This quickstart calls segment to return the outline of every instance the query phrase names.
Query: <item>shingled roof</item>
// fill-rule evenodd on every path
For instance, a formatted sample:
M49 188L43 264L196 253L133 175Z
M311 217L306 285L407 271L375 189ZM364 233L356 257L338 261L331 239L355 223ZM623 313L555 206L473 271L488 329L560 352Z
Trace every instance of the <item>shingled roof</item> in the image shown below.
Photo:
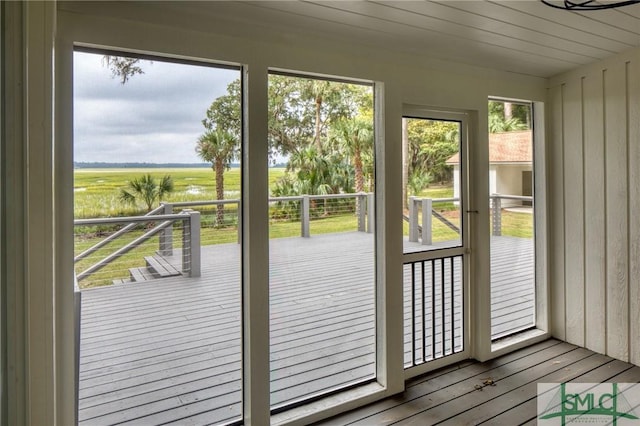
M491 133L489 136L489 151L490 163L528 163L532 162L532 130L526 130L524 131L518 131L499 133ZM459 161L459 154L455 153L452 157L447 160L446 164L457 164Z

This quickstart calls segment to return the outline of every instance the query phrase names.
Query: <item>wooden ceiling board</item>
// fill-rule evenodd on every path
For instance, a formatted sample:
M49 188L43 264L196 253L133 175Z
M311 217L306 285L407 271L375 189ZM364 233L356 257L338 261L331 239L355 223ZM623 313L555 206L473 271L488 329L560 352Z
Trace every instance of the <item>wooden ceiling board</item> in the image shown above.
M544 5L539 0L476 0L398 1L390 0L350 1L323 0L257 1L200 1L120 2L117 8L110 2L61 2L59 7L80 12L98 13L102 16L119 15L124 19L145 21L215 32L232 36L302 47L329 45L345 52L362 47L362 55L374 55L383 50L417 56L420 61L444 61L532 76L547 78L636 47L640 46L640 5L611 10L582 12L558 10Z
M253 6L292 14L297 17L307 18L312 17L326 25L338 22L343 25L339 30L345 37L350 35L351 40L360 41L372 41L359 37L358 30L365 28L371 31L384 33L375 43L377 47L409 52L418 52L437 58L536 76L546 76L549 69L559 72L590 61L584 58L580 61L568 60L564 57L552 58L531 53L524 49L511 48L483 43L473 43L466 39L424 28L416 28L406 24L390 22L386 19L369 17L349 11L337 9L312 3L288 2L250 2ZM350 29L351 34L344 33L345 29ZM331 31L331 35L336 35L336 31Z
M546 40L547 44L538 43L533 39L532 35L543 35L533 33L532 31L519 39L506 34L481 28L475 27L471 14L467 14L465 23L465 16L451 16L448 20L441 17L434 17L401 9L404 2L398 2L397 6L389 3L381 4L366 2L323 2L312 2L322 7L331 7L341 11L351 12L375 20L383 16L385 21L391 22L400 27L407 26L422 30L433 31L458 40L463 40L465 44L477 45L486 44L491 47L508 49L548 58L552 58L577 65L587 63L611 54L600 50L596 51L592 48L588 54L580 52L577 48L584 47L574 43L570 46L557 46L553 46L551 36ZM439 7L439 5L432 3L429 9ZM483 19L484 23L490 23L489 19ZM466 49L474 47L469 45ZM455 17L460 22L455 22Z
M482 2L482 7L475 7L473 11L457 7L458 2L431 2L428 7L431 14L439 18L449 20L469 20L482 30L500 33L519 41L530 41L546 47L568 51L587 56L598 57L608 56L620 49L628 48L628 46L614 41L605 41L600 37L595 36L543 19L505 7L503 3ZM413 7L414 2L407 2L408 7ZM398 7L405 7L405 3L398 3Z
M610 23L588 18L588 14L598 14L603 11L581 12L577 12L560 10L545 6L537 1L525 1L510 0L495 2L503 6L511 8L564 26L568 28L572 28L580 31L606 40L610 40L626 44L628 48L640 46L640 38L631 32L620 29Z
M488 3L497 6L493 11L497 16L503 16L507 19L512 19L520 25L530 28L534 28L538 31L543 32L558 39L564 39L569 40L604 50L613 54L632 47L632 43L620 41L616 39L604 37L600 34L579 28L570 27L566 23L558 22L534 15L522 10L512 8L513 4L521 2L507 1L494 2L490 1Z
M630 15L631 12L640 8L640 3L639 5L627 6L626 8L601 10L596 11L572 12L570 13L580 13L587 19L605 24L621 30L626 31L636 36L636 40L640 40L640 18ZM623 13L626 9L627 13Z

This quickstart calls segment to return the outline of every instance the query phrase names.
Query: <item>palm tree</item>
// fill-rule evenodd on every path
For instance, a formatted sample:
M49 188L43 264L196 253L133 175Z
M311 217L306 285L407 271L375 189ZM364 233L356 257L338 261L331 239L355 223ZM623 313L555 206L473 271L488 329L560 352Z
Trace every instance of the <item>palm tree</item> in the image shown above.
M490 133L498 133L515 131L522 130L526 130L528 127L526 123L524 123L517 118L513 117L506 119L498 115L494 114L489 116L489 129Z
M310 145L291 154L287 167L289 171L295 173L295 178L293 182L293 187L297 194L318 195L323 195L331 193L331 167L329 159L326 155L320 152L315 145ZM328 215L328 210L326 200L324 200L324 215ZM314 210L317 202L312 199L311 206Z
M320 153L314 145L310 145L291 154L288 165L289 171L295 171L296 177L295 185L299 194L307 194L311 195L322 194L327 194L331 192L331 169L329 160L326 155Z
M224 171L229 168L230 163L238 156L238 141L231 133L221 130L208 130L197 139L196 151L200 158L212 164L212 169L215 173L216 191L217 200L224 200ZM224 218L224 205L218 203L216 221L219 227L223 224Z
M163 197L174 190L173 182L170 176L166 174L158 183L150 174L146 174L141 177L132 179L128 184L128 189L121 189L119 198L121 202L133 205L135 205L137 199L141 199L147 207L147 211L151 211L156 201L161 201Z
M373 134L371 122L356 118L348 120L344 119L335 123L334 129L334 137L339 146L346 153L353 163L354 171L355 191L360 192L364 191L364 172L363 157L366 157L371 152L373 145ZM358 197L356 205L356 215L360 212L361 206Z

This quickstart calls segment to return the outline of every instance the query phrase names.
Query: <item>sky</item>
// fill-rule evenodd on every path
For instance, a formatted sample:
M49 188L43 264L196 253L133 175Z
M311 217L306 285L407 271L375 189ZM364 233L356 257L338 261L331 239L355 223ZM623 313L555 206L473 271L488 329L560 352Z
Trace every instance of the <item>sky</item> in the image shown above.
M240 77L240 71L201 66L179 64L157 61L142 61L140 65L145 73L133 76L123 86L118 78L113 78L110 70L103 64L103 55L80 52L74 52L74 162L136 162L159 163L195 163L202 162L195 152L196 141L205 129L201 122L213 100L226 93L227 84Z

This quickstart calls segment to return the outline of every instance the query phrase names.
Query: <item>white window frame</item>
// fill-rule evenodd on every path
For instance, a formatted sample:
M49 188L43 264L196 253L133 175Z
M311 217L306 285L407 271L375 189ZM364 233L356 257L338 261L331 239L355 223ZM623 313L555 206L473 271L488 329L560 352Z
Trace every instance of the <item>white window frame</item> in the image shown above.
M171 59L192 61L224 65L241 66L243 86L243 134L242 249L244 262L242 283L243 301L243 413L245 424L267 424L271 422L286 424L319 420L396 393L404 389L402 374L402 344L398 345L394 336L399 336L401 341L402 317L395 306L402 304L401 293L394 298L395 289L392 284L400 269L388 260L398 256L397 246L401 246L401 237L394 248L392 240L383 238L385 234L389 235L386 217L400 205L388 201L383 188L390 187L385 170L393 156L393 149L386 143L389 130L384 124L386 102L383 83L373 82L374 96L376 159L376 334L376 382L334 394L308 405L302 406L271 416L270 411L268 273L269 268L268 209L268 116L267 83L270 69L266 64L253 61L241 65L186 54L168 53L164 50L116 48L107 36L92 40L79 35L65 34L57 39L56 84L61 89L56 94L56 150L58 154L55 173L61 177L55 183L56 201L60 222L64 224L56 240L57 252L66 267L59 268L61 291L65 296L56 303L71 303L72 294L63 282L73 282L73 92L73 53L76 46L135 53ZM59 311L58 318L65 323L73 324L73 309ZM74 347L73 334L69 333L61 337L60 344L70 350ZM341 80L355 80L344 76Z
M533 151L534 201L535 281L535 328L515 334L495 342L491 342L490 347L483 346L478 356L482 360L496 357L547 339L551 337L549 312L550 306L550 298L548 272L548 252L549 248L548 225L547 178L547 151L545 141L545 110L543 102L489 96L488 100L530 104L532 112ZM491 341L491 328L489 323L487 335L479 336L480 339L487 338Z
M403 105L403 117L420 119L456 122L460 123L460 169L461 227L462 235L461 246L437 250L403 254L403 261L425 260L436 259L452 255L462 255L463 322L464 333L463 340L463 351L415 366L404 370L405 379L418 376L450 364L470 358L473 353L470 322L471 316L471 282L472 278L471 267L474 254L470 247L474 208L469 195L471 187L469 178L470 158L468 154L471 135L471 123L469 111L413 105Z

